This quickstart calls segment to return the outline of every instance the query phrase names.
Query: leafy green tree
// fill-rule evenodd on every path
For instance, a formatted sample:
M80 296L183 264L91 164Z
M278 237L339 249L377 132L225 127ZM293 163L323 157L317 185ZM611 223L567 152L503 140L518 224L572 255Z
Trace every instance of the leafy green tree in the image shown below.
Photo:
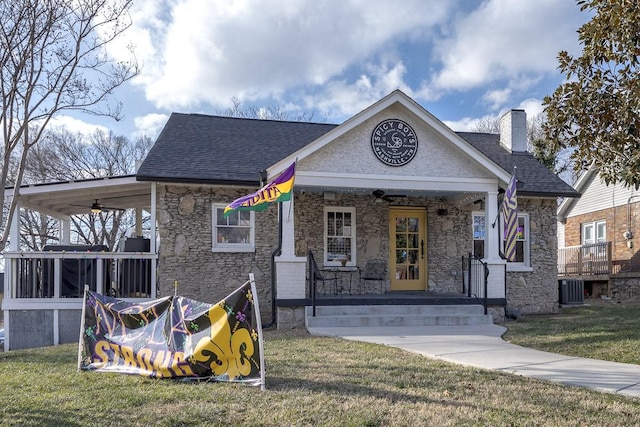
M576 1L582 12L592 13L592 18L578 30L579 40L583 47L582 55L576 58L565 51L558 53L559 68L567 79L549 96L544 99L547 121L544 129L552 152L568 147L574 149L572 156L576 173L593 165L607 184L621 182L628 186L640 187L640 78L638 57L640 53L640 3L635 0L580 0Z

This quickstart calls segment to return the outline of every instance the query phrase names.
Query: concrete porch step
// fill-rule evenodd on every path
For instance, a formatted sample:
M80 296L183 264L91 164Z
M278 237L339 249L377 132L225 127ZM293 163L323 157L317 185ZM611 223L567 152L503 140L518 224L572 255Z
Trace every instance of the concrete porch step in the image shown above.
M306 307L305 323L307 327L355 327L412 326L444 326L493 324L493 319L491 315L485 315L483 305L371 305L367 306L362 305L358 306L316 306L316 316L312 316L312 307Z

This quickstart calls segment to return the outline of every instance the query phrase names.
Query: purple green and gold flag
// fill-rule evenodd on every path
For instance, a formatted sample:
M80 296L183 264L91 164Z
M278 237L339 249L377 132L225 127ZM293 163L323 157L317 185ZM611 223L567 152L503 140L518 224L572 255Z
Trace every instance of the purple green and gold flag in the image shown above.
M271 204L277 202L287 201L291 199L291 195L293 191L296 164L295 162L286 169L275 179L256 192L239 198L235 200L225 207L224 214L225 219L232 211L246 210L263 211Z
M506 189L503 201L502 208L504 223L504 253L507 260L511 262L516 261L516 248L518 225L517 192L517 180L514 173Z

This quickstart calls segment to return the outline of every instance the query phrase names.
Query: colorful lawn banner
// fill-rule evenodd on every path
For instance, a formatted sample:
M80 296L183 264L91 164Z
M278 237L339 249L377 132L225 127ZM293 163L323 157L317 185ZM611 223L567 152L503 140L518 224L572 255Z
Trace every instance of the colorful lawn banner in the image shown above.
M264 211L271 203L286 201L290 200L293 190L295 175L295 169L296 163L294 162L275 179L256 192L239 198L235 200L225 207L223 216L226 218L233 211L243 210Z
M264 362L260 314L252 274L250 280L218 303L213 305L178 296L166 297L152 301L136 303L121 300L86 290L79 346L78 365L79 370L136 374L156 378L202 379L217 381L241 383L264 387ZM255 316L255 328L252 320Z
M516 261L516 248L518 225L517 192L517 181L514 167L514 172L505 192L502 206L502 210L504 221L504 254L506 259L511 262Z

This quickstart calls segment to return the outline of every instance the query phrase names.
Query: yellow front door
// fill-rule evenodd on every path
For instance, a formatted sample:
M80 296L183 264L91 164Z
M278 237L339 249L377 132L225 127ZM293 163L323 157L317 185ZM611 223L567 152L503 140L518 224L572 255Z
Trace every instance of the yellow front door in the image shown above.
M418 290L426 290L426 280L427 276L426 265L426 211L422 208L391 208L390 213L390 257L389 261L390 271L390 290L395 291Z

